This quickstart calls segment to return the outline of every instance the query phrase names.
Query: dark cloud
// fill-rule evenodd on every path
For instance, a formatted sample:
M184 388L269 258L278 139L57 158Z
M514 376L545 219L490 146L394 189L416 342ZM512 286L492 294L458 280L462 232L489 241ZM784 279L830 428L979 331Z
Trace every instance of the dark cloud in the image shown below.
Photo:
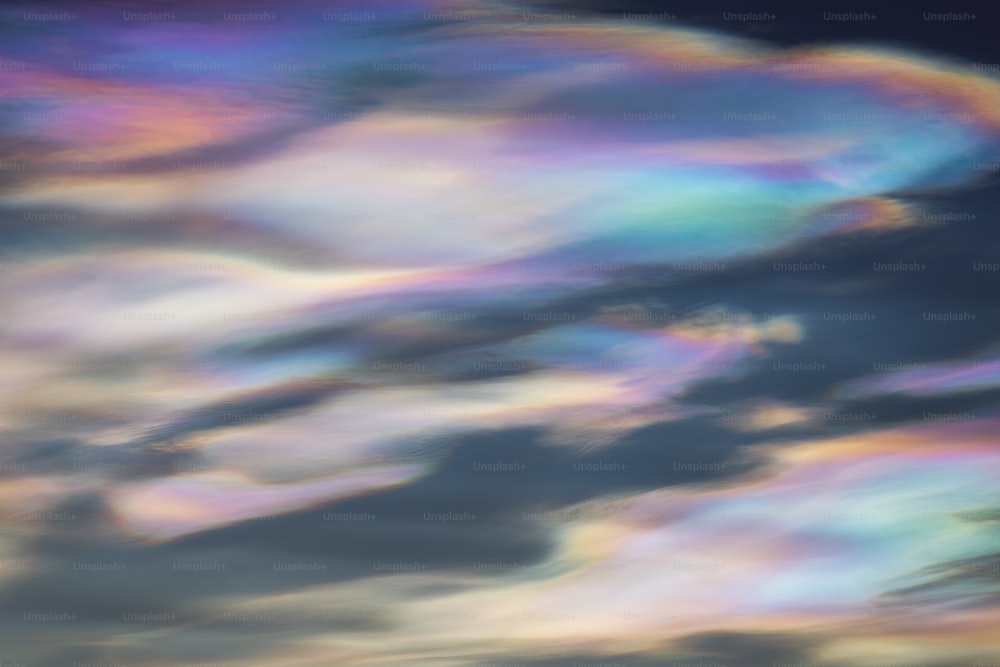
M887 605L918 608L995 607L1000 606L1000 552L969 558L959 559L938 564L914 573L912 578L923 581L912 585L898 588L885 594L880 602Z
M690 653L691 658L717 661L729 667L772 667L777 664L809 663L813 661L814 654L822 645L822 641L806 636L792 634L770 633L713 632L687 636L675 642L679 649Z
M269 422L316 406L344 390L338 382L322 381L291 382L284 386L273 386L258 392L247 393L240 397L227 399L198 409L192 414L183 415L169 425L157 428L135 442L135 446L144 446L156 443L168 443L193 434L208 431Z

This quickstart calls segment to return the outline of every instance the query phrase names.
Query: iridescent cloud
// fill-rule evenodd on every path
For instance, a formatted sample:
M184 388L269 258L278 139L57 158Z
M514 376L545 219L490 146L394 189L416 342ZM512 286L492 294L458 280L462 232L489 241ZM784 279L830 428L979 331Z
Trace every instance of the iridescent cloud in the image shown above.
M915 195L983 182L975 163L995 164L1000 134L1000 84L994 77L931 55L858 46L780 48L688 28L589 18L556 21L514 4L458 2L302 2L254 10L228 2L177 8L170 18L130 18L127 4L102 1L71 18L32 18L34 9L0 9L0 205L3 330L0 334L0 519L0 581L12 609L85 609L86 633L71 625L58 639L75 658L153 664L230 659L261 664L464 665L471 662L632 655L658 660L714 659L712 637L782 638L815 664L975 660L1000 648L987 630L997 621L996 420L991 408L967 419L854 418L849 410L910 400L981 400L997 387L997 362L980 334L900 333L937 344L932 362L804 376L783 371L840 346L860 349L883 338L823 330L813 312L872 278L845 268L822 284L753 268L778 252L824 252L927 230ZM152 604L182 619L141 634L107 622ZM22 663L58 664L34 625L15 627ZM216 558L231 566L199 581L188 576ZM90 582L106 561L122 565L123 577Z

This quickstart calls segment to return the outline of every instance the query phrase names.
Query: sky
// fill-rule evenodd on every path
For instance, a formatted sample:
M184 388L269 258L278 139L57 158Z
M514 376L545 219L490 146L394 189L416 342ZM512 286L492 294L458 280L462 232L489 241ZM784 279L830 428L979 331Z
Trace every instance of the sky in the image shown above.
M981 667L1000 663L1000 389L998 183L1000 167L1000 56L989 35L997 10L588 1L523 4L442 0L97 2L0 5L0 667L236 666L609 667Z

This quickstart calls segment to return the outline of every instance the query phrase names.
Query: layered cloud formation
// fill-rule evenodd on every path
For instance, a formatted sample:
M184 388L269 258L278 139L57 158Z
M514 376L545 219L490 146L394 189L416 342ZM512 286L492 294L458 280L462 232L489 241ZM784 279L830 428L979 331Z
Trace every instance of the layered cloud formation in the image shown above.
M964 218L940 211L959 186L979 185L1000 139L1000 83L964 64L912 53L859 47L776 48L708 33L503 5L455 2L293 3L280 8L190 5L153 13L110 2L82 10L6 9L0 16L0 186L3 190L0 492L2 496L0 659L40 666L80 663L369 665L771 663L948 665L986 660L997 652L997 450L996 270L974 235L988 233L989 203L970 198Z

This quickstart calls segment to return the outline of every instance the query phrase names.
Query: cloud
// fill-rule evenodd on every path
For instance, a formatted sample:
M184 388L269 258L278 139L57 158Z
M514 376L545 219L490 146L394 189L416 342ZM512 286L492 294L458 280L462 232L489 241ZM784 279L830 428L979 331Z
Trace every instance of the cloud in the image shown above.
M0 276L5 324L0 335L1 640L21 663L418 664L766 664L972 661L995 650L996 598L996 337L992 248L995 188L987 187L1000 129L1000 85L986 72L932 55L855 45L779 47L678 25L468 2L302 2L282 6L186 3L128 18L129 3L3 9L0 69Z

